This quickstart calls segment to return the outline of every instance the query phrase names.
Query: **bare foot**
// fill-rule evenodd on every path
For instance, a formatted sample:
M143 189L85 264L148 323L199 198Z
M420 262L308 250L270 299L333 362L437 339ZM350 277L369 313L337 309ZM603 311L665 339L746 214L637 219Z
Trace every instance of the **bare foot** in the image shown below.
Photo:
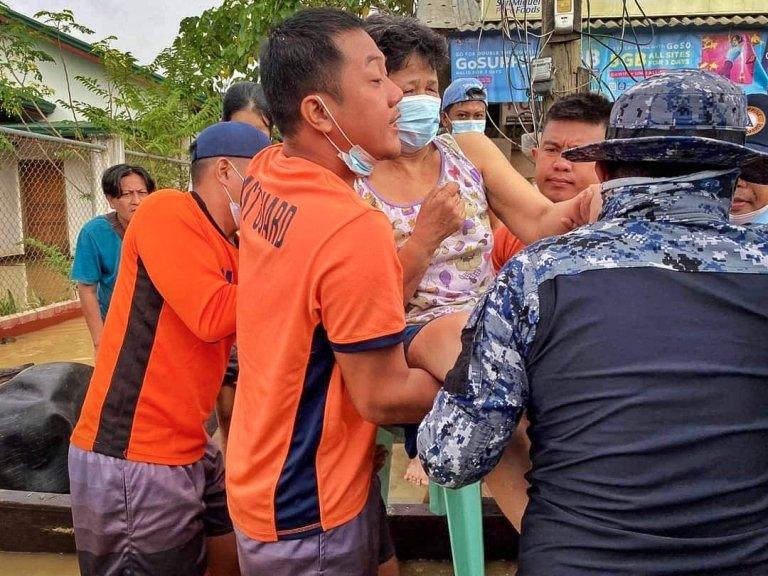
M427 486L429 482L428 478L420 462L419 458L412 458L410 461L403 479L416 486Z

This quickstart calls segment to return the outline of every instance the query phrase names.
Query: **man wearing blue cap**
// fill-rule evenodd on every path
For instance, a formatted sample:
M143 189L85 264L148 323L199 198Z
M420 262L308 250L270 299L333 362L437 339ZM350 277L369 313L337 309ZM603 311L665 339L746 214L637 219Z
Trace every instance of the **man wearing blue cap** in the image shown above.
M470 132L485 133L487 102L487 92L482 82L474 78L460 78L452 82L446 89L443 95L441 106L441 120L443 125L448 132L455 134Z
M768 155L745 148L746 98L737 86L710 72L686 70L657 75L638 83L616 99L605 140L562 152L572 162L595 162L604 200L599 221L566 235L538 242L515 256L502 269L493 288L475 310L463 334L463 351L419 431L419 452L429 476L440 484L456 488L476 481L495 467L523 412L527 409L532 465L528 506L522 521L518 576L644 575L651 576L715 574L725 576L768 573L768 312L768 234L765 228L729 225L728 212L738 177L768 183Z
M204 423L212 411L234 339L238 253L235 233L239 227L242 175L251 157L270 144L267 136L248 124L224 121L205 129L191 146L192 191L160 190L144 201L135 214L124 239L119 272L87 395L71 439L69 460L72 512L80 568L83 575L132 574L167 576L238 574L234 535L224 492L222 455L205 434Z

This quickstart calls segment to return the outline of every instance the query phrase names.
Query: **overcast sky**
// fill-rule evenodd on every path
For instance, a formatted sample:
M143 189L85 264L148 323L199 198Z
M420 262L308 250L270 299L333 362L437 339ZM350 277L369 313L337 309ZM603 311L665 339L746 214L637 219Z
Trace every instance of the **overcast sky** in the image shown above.
M31 17L40 10L59 11L67 8L73 11L76 22L94 30L92 37L72 34L90 43L110 35L116 36L115 47L132 53L141 64L149 64L163 48L170 46L178 31L179 23L184 17L198 15L210 7L221 4L221 0L4 0L11 9Z

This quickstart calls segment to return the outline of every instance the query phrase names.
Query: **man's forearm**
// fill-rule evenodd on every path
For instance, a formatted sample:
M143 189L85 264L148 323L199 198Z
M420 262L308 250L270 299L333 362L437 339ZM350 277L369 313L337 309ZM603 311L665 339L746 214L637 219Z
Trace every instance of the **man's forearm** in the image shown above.
M353 404L363 418L377 425L400 423L419 422L432 406L433 401L440 384L426 371L419 369L409 369L406 365L402 344L385 348L351 353L335 352L347 389Z
M78 290L82 312L93 342L95 348L99 345L100 340L103 329L103 323L95 287L91 285L78 285Z
M440 387L440 383L426 371L419 369L409 369L407 379L396 382L392 381L376 388L377 393L373 401L372 410L373 422L380 425L393 424L419 423L427 412L432 408L434 399Z

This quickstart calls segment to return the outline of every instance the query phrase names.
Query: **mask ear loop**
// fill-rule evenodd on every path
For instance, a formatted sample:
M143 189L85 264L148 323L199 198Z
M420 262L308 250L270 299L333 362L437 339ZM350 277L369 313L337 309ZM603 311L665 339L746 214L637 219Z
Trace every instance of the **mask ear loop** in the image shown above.
M330 110L326 105L324 101L321 96L317 95L317 99L318 99L336 127L351 147L355 146L354 145L343 130L341 128L334 116ZM339 153L343 153L333 142L326 134L326 138L332 143Z
M242 181L244 182L244 178L237 169L231 161L227 160L227 161L229 165L235 172L241 180Z

